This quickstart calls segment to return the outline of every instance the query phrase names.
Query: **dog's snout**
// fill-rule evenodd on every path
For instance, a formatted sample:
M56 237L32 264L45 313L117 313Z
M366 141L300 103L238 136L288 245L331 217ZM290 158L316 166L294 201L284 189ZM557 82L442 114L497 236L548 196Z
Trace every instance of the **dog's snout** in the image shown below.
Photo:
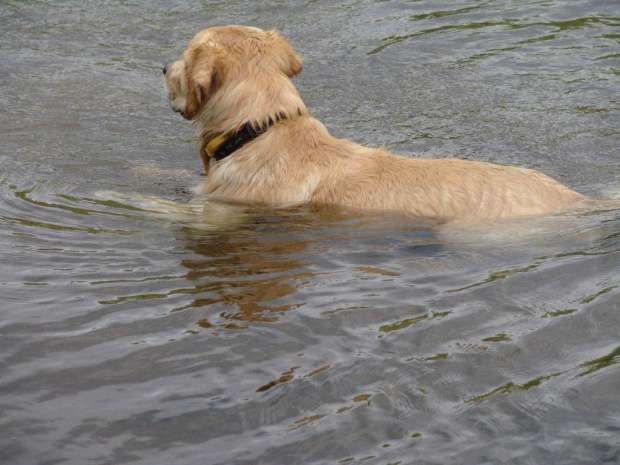
M166 75L167 73L167 65L163 67L163 74Z

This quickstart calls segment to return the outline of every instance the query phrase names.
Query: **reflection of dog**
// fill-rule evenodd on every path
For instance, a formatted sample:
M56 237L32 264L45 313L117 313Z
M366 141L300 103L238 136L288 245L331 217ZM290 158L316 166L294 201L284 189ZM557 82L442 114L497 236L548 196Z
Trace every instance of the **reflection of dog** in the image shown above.
M164 68L172 108L197 124L200 130L200 153L208 176L198 193L237 200L283 204L313 202L365 208L403 210L422 216L443 219L469 218L494 219L546 214L592 201L542 174L532 170L454 159L423 160L406 158L332 137L321 123L310 116L290 79L302 71L302 60L279 33L249 27L230 26L205 29L192 39L182 59Z

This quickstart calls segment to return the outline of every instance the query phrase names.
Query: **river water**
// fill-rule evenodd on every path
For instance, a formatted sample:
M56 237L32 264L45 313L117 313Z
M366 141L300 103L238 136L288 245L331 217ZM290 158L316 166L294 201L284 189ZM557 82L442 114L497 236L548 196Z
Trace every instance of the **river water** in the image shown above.
M4 464L300 464L534 464L619 463L620 447L620 212L611 210L457 230L437 228L422 220L397 215L299 207L285 210L210 204L192 198L191 189L203 180L191 125L169 110L160 68L180 55L193 34L208 26L233 23L280 29L305 59L305 69L295 82L309 109L336 135L412 157L455 157L535 168L592 197L620 197L620 4L616 1L273 1L167 2L25 1L0 1L0 367L0 462Z

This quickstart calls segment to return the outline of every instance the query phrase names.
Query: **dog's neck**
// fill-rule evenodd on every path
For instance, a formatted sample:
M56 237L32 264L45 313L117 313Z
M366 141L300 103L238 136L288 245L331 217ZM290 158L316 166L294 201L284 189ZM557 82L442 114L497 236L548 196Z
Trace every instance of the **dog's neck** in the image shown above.
M201 146L205 147L213 139L224 134L229 134L239 131L245 124L249 123L259 127L271 120L274 121L278 118L293 118L308 112L291 80L283 74L279 73L269 74L263 73L262 75L232 82L221 88L211 97L196 120L199 126Z

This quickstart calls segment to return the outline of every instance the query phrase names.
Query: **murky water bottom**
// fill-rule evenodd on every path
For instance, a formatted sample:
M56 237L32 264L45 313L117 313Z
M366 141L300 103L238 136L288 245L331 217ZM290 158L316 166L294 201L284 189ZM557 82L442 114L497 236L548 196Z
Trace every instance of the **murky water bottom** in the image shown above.
M611 210L456 230L398 214L304 207L281 210L199 201L189 193L202 180L190 126L167 108L160 66L178 56L194 33L207 26L232 23L281 28L305 59L305 72L295 81L310 110L336 135L372 145L388 144L394 152L410 156L452 156L535 168L590 196L601 197L618 194L620 11L614 2L585 1L573 5L560 2L252 2L136 2L131 4L0 2L0 102L5 109L0 119L0 463L130 463L287 464L296 463L465 464L616 463L620 460L620 212Z

